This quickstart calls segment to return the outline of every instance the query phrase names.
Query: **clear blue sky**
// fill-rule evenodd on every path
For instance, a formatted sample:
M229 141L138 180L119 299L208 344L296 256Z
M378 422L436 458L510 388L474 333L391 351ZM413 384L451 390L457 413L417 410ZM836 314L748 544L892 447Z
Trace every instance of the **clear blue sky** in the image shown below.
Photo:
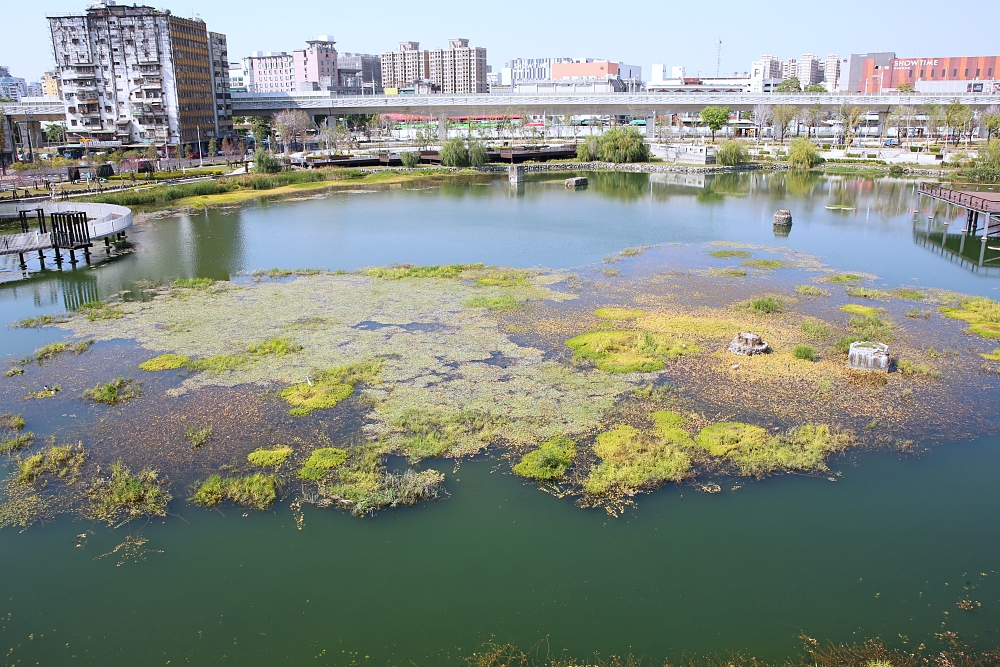
M708 3L648 0L614 3L585 0L498 0L494 2L445 0L424 3L396 0L321 2L314 0L187 0L158 0L152 4L188 18L197 12L211 29L228 35L231 61L256 50L293 51L318 34L333 34L340 51L375 53L397 48L397 41L417 40L425 47L445 46L448 37L465 37L488 50L488 61L496 70L508 58L557 56L606 58L641 66L647 78L652 62L686 66L690 73L714 74L716 67L715 40L722 39L722 72L744 71L763 52L786 59L809 51L820 55L887 50L908 57L1000 55L1000 42L986 37L984 27L1000 25L1000 1L972 0L959 8L928 0L879 3L857 0L822 3L782 0L760 3L720 0ZM0 40L0 64L11 66L12 74L34 81L53 64L46 14L82 12L88 3L80 0L48 0L37 2L6 1Z

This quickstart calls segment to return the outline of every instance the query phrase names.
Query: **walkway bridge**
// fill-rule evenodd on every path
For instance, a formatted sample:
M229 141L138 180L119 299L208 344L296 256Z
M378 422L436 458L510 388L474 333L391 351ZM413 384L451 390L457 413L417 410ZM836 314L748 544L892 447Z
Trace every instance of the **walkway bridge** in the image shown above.
M30 204L0 204L0 218L16 218L21 228L21 233L0 236L0 255L18 255L22 272L27 270L25 254L37 250L40 264L44 270L45 250L53 250L56 264L62 266L62 251L68 251L71 265L77 264L76 251L82 249L86 263L90 263L90 251L95 241L103 239L106 251L110 254L112 237L123 240L126 230L132 226L132 211L126 207L108 204L73 202L46 202Z

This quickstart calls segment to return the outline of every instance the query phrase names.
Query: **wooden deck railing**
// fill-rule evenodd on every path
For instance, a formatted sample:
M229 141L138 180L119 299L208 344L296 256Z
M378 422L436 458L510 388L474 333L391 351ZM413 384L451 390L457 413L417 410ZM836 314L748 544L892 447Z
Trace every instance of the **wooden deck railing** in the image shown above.
M929 183L920 183L919 192L926 195L976 211L990 213L1000 213L1000 201L984 198L972 193L952 189Z

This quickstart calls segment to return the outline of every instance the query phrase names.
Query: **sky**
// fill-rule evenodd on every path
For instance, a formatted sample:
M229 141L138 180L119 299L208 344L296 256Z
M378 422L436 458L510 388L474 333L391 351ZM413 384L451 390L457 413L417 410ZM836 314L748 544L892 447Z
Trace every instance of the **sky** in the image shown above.
M717 40L722 42L720 70L723 74L746 71L761 54L770 53L784 60L809 51L818 55L894 51L898 57L927 57L1000 55L1000 42L958 27L970 20L977 26L1000 25L1000 1L971 0L954 16L937 0L873 3L869 0L842 0L832 3L774 0L765 4L718 0L708 5L679 0L636 0L620 3L586 0L500 0L493 2L459 0L348 2L293 0L153 0L152 5L185 17L200 15L210 30L227 34L231 62L255 50L292 52L320 34L333 34L340 52L378 53L397 49L399 41L416 40L425 48L447 47L447 38L464 37L487 50L488 63L496 70L513 57L591 57L641 66L644 78L649 78L651 63L686 66L688 74L714 75L717 67ZM3 11L0 65L9 65L12 74L33 81L52 66L51 42L46 15L84 12L86 0L47 0L12 6Z

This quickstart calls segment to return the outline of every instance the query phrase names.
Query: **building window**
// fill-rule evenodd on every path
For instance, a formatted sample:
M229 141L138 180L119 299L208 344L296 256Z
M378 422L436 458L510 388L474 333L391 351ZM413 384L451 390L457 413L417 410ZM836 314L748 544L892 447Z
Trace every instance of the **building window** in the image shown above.
M930 77L933 78L935 77L935 70L933 69L932 68Z
M953 77L957 77L958 76L957 74L958 70L957 69L953 69Z
M964 71L964 76L967 77L969 76L969 70L967 67Z
M980 72L981 70L977 68L976 73L976 77L978 78L980 76Z

